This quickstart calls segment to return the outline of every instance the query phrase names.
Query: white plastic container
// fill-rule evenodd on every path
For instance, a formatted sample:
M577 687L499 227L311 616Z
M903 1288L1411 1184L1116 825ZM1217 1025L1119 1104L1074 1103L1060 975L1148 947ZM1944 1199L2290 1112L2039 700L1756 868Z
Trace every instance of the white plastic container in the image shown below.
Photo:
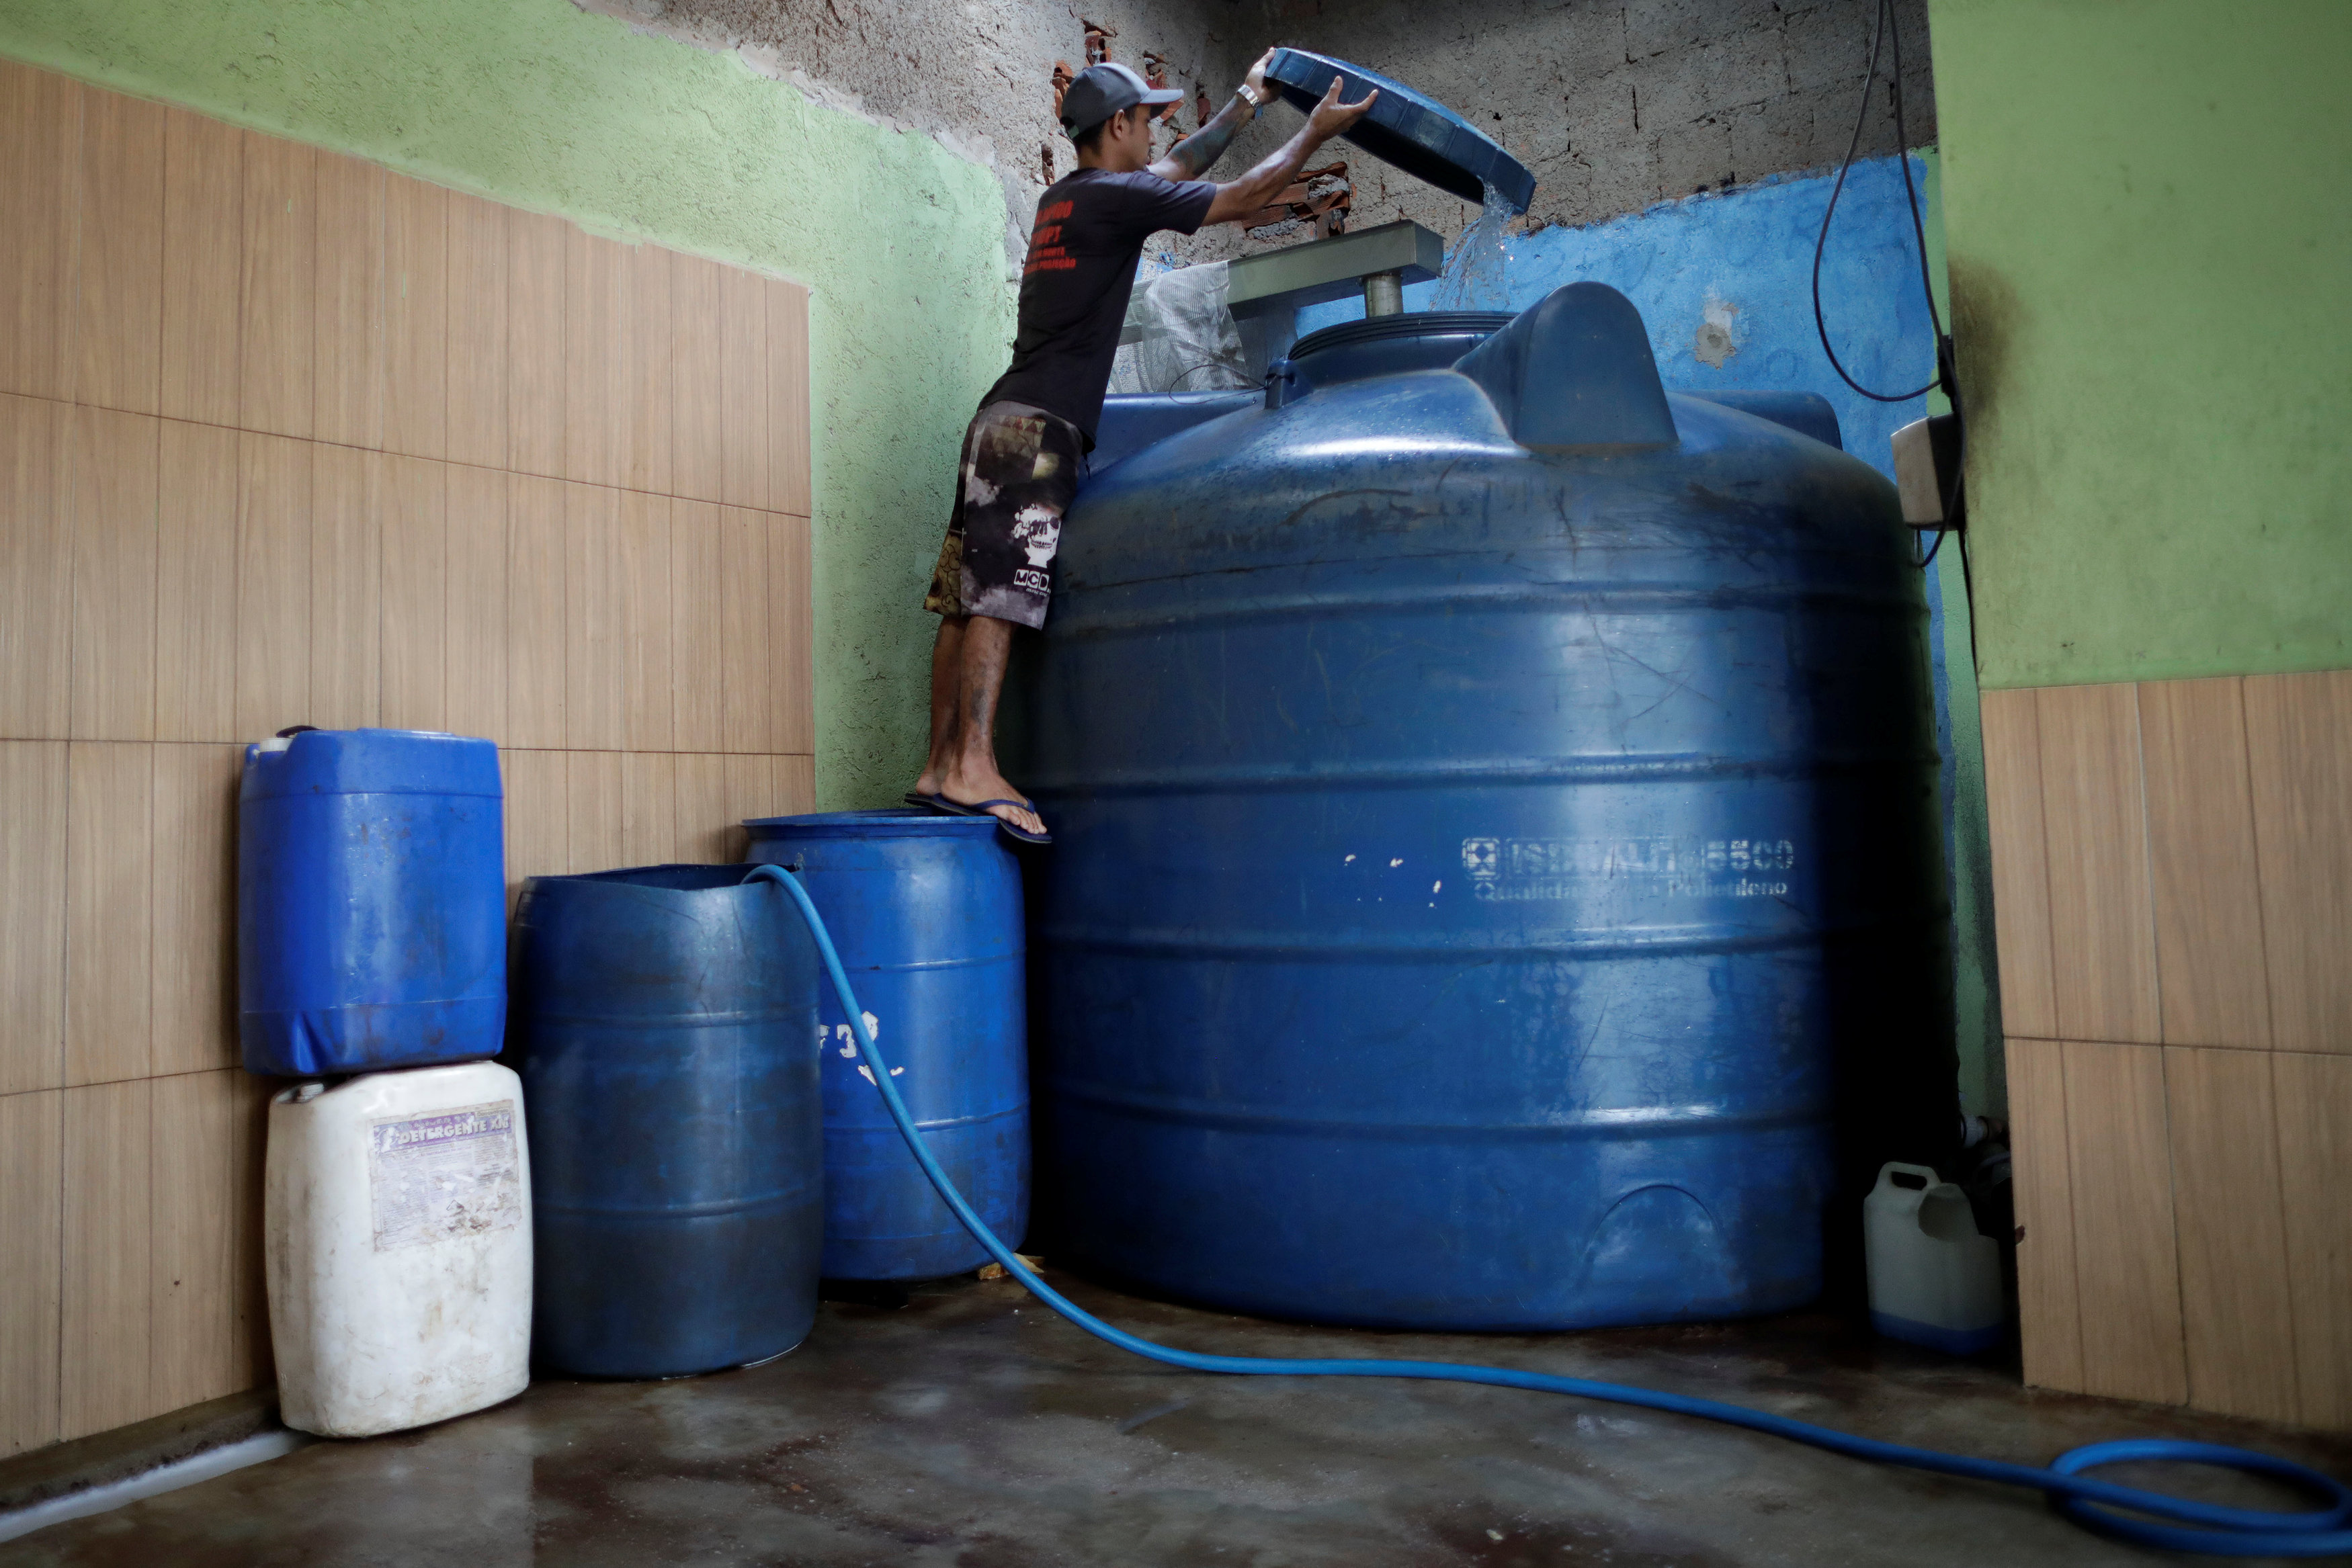
M1969 1202L1960 1187L1941 1181L1930 1167L1891 1162L1883 1166L1875 1186L1865 1201L1865 1240L1871 1312L1875 1330L1887 1336L1957 1354L1973 1354L1999 1343L2004 1332L2005 1310L1997 1243L1978 1231Z
M530 1177L520 1078L497 1063L478 1062L364 1074L331 1086L310 1082L275 1095L269 1111L265 1214L268 1301L282 1416L289 1427L346 1438L385 1433L452 1417L506 1400L527 1387L532 1282Z

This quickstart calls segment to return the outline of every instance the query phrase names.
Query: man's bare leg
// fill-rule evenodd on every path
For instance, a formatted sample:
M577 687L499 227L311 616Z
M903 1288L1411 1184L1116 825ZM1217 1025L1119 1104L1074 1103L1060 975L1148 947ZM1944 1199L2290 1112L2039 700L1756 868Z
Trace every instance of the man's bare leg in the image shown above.
M929 749L926 765L915 787L915 792L925 796L938 793L950 768L961 688L961 653L967 617L941 615L931 661Z
M976 805L984 800L1026 799L998 769L994 750L994 720L1014 627L1013 622L984 616L967 617L960 639L961 682L947 769L937 792L961 805ZM1044 831L1043 822L1034 812L1020 807L998 806L991 813L1031 832Z

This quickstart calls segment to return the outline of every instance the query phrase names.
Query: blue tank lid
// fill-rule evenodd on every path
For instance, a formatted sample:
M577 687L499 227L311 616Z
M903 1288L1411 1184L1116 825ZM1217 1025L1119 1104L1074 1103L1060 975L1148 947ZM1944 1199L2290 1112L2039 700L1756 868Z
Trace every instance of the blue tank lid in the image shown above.
M992 816L963 817L937 813L920 808L900 807L869 810L814 813L744 821L752 841L821 838L894 838L993 835L996 820Z
M309 729L247 746L239 799L247 801L298 795L375 794L422 794L502 798L497 747L490 740L434 732L364 728L350 730Z
M1482 204L1489 185L1518 213L1528 210L1537 183L1531 172L1496 142L1449 109L1412 89L1348 62L1299 49L1277 48L1266 74L1297 110L1310 113L1337 74L1342 78L1342 99L1352 103L1374 89L1381 95L1366 116L1342 136L1376 158L1472 203Z

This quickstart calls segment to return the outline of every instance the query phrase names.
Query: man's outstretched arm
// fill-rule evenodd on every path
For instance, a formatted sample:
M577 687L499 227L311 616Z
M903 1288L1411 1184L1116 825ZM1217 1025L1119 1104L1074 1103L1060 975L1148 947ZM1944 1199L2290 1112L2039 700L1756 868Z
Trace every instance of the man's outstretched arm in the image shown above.
M1255 118L1258 107L1272 100L1272 95L1264 79L1275 52L1270 47L1247 72L1244 91L1238 91L1197 132L1175 144L1167 154L1149 166L1149 172L1171 181L1198 179L1222 157L1240 128Z
M1377 100L1377 90L1353 104L1339 101L1343 79L1335 76L1330 87L1303 126L1286 144L1237 180L1221 183L1203 220L1203 225L1229 222L1255 214L1274 203L1323 142L1352 127Z

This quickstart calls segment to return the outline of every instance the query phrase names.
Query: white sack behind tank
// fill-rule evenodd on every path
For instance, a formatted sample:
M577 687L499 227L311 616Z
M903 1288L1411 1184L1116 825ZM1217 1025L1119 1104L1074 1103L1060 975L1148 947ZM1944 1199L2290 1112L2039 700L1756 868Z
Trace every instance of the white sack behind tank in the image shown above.
M1204 392L1244 389L1254 384L1247 373L1240 335L1228 304L1227 265L1217 262L1139 276L1131 296L1108 390L1114 393Z

